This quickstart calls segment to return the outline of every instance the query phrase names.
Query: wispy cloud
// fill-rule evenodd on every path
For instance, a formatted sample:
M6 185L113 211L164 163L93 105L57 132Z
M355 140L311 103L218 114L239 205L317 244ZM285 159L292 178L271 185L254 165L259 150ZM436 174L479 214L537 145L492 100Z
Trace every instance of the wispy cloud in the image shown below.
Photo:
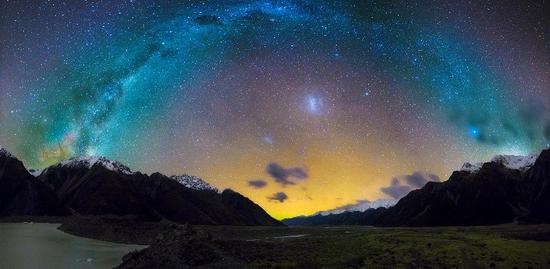
M248 182L249 187L250 186L258 189L266 187L269 184L266 181L262 180L251 180L249 181Z

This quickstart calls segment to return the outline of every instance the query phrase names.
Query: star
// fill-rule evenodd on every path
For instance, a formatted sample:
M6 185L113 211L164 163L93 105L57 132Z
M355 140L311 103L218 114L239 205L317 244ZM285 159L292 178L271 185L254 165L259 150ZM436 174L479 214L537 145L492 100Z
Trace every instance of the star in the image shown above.
M470 126L468 129L468 133L471 137L476 139L480 138L480 132L479 128L478 128L474 126Z

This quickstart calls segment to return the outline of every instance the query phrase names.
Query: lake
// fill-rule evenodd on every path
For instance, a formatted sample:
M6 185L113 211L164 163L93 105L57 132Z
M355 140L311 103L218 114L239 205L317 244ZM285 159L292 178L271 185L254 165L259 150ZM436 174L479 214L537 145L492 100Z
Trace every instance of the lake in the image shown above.
M0 268L57 268L61 269L66 268L112 268L120 264L123 256L131 251L143 248L147 246L119 244L84 238L71 235L58 230L59 224L17 223L0 223Z

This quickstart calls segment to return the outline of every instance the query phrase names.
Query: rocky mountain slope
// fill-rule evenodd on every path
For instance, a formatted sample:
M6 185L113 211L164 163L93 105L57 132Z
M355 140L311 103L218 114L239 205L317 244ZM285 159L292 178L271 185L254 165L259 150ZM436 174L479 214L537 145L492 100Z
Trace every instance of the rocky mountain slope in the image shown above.
M63 206L53 191L47 185L33 177L24 166L22 162L17 159L4 149L0 147L0 216L27 215L43 216L46 215L57 216L68 215L69 211Z
M413 191L403 198L394 206L388 209L377 221L377 225L388 226L428 226L451 225L488 225L522 221L527 222L550 222L550 150L545 150L536 159L532 157L519 158L518 156L498 156L490 162L485 163L478 169L454 172L448 180L440 183L430 182L421 189Z
M215 187L214 187L202 179L198 177L190 175L180 175L178 176L171 176L170 178L178 182L188 188L199 190L208 190L218 192L220 191Z

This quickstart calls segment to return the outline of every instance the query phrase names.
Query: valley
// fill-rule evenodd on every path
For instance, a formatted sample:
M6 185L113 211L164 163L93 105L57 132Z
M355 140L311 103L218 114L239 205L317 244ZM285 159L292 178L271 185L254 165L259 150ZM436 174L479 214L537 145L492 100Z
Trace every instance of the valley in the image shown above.
M290 227L183 225L174 223L142 222L137 223L113 218L101 222L99 218L90 219L69 217L59 221L65 221L60 230L86 237L112 242L151 246L138 252L132 252L123 257L118 268L297 268L492 268L550 268L550 225L523 225L509 224L493 226L453 227L424 227L420 228L398 227L343 226ZM93 268L104 268L99 265Z

